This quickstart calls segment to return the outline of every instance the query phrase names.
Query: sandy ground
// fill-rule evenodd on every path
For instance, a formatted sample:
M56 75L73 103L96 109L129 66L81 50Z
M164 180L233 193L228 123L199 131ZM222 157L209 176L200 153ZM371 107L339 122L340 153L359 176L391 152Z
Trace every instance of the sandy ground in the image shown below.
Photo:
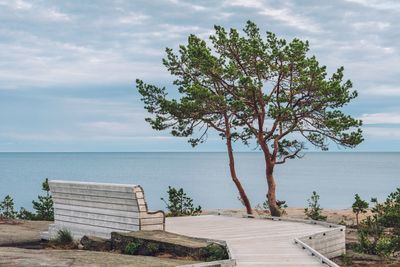
M327 221L333 223L339 224L340 223L345 222L347 226L352 226L356 224L356 219L354 214L351 209L323 209L322 214L327 217ZM205 214L217 214L242 217L246 215L245 209L213 209L211 210L207 210L202 213ZM288 208L284 211L286 211L285 217L289 217L299 219L305 219L304 208ZM268 215L264 211L255 209L253 214L256 218L260 215ZM360 221L371 213L366 213L359 216Z
M12 246L18 244L25 243L36 242L40 241L40 232L47 231L49 222L45 221L15 221L15 224L0 221L0 246Z

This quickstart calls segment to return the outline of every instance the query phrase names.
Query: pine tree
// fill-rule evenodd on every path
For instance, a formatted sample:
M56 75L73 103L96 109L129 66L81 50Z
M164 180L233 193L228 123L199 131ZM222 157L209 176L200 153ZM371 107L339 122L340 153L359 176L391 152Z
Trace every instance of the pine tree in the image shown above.
M17 214L17 213L14 209L14 202L13 198L9 195L7 195L1 203L0 201L0 217L7 219L15 219Z
M359 224L359 214L362 213L366 213L369 206L368 202L365 202L367 201L361 199L361 197L357 194L355 194L355 201L352 206L353 213L355 213L356 217L356 221L357 227Z
M38 220L45 220L50 221L54 220L54 212L52 196L50 194L50 190L48 182L48 178L46 178L44 182L42 184L42 190L46 192L46 196L38 196L38 201L32 201L33 207L36 211L37 212L37 216L36 216Z

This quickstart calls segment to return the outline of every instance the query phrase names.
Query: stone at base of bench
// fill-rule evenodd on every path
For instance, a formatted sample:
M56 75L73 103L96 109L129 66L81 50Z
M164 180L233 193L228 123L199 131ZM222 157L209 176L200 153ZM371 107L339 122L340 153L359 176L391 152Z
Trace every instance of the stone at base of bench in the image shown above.
M57 237L58 231L61 230L69 230L74 240L80 240L83 236L87 235L91 236L95 236L108 239L111 238L111 232L116 231L120 231L122 230L111 229L107 230L106 230L102 227L88 227L84 225L80 226L68 226L64 225L50 224L49 226L49 230L46 232L42 232L41 237L42 239L47 240L53 239L53 238ZM128 231L123 231L121 232L130 232Z

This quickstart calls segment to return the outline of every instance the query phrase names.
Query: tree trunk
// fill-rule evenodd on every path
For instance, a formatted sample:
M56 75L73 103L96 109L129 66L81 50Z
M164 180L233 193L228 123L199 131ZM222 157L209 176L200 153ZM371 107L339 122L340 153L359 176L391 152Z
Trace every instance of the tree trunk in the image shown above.
M258 139L262 150L264 154L266 169L266 176L268 187L268 191L266 196L268 200L269 207L271 215L274 216L280 217L281 216L281 212L277 203L276 194L276 185L275 180L273 174L274 164L271 159L271 155L270 154L267 146L264 142L264 141L261 135Z
M230 137L230 133L228 133L227 138L227 143L226 141L229 160L230 173L233 181L235 184L239 192L240 197L244 204L246 208L247 214L253 214L250 202L244 190L244 189L237 176L235 168L235 164L232 146L232 138Z
M269 208L272 216L276 216L279 217L281 216L281 212L277 203L276 194L276 186L272 170L270 173L267 169L267 176L268 190L267 197L269 205Z

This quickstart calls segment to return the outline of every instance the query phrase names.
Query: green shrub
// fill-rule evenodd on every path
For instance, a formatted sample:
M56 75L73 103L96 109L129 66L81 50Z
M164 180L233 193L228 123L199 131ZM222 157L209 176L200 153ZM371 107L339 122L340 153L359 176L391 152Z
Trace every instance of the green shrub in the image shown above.
M150 242L146 244L145 249L146 250L145 253L147 255L154 255L158 252L160 247L159 244Z
M228 259L229 257L226 248L220 245L215 243L210 243L212 244L207 245L206 249L207 253L207 256L206 261L214 261Z
M33 213L29 211L22 207L21 208L17 215L16 215L18 219L27 220L36 220L36 215Z
M287 207L288 209L288 206L284 200L282 201L277 200L277 201L276 205L277 203L278 208L280 211L281 215L283 215L287 214L286 209ZM265 211L269 211L269 202L267 198L263 203L262 206Z
M362 213L366 213L369 206L368 202L364 200L362 200L358 194L355 194L355 201L352 205L352 209L356 216L356 224L358 227L359 223L359 214Z
M56 237L51 240L52 243L59 245L67 245L73 243L74 240L73 239L71 232L67 229L62 229L58 230Z
M400 251L400 188L397 188L395 192L391 193L383 203L379 203L376 198L371 199L371 201L374 205L371 210L373 216L369 216L361 222L358 231L358 240L359 240L357 248L360 252L388 257L397 253Z
M14 209L14 202L13 198L9 195L7 195L1 203L0 201L0 217L6 219L15 219L17 215L17 213Z
M127 254L132 255L136 255L138 253L140 246L141 248L141 243L139 242L131 242L127 244L124 250L124 253Z
M42 184L42 190L46 192L47 193L43 196L38 196L38 201L32 201L33 207L36 211L37 214L36 217L37 220L42 220L53 221L54 219L54 210L52 197L50 194L50 190L48 182L48 178L45 178L45 179Z
M354 265L353 264L352 257L346 254L342 254L341 257L341 259L343 263L346 267Z
M376 254L378 255L386 258L390 256L394 252L393 249L392 239L389 237L383 236L377 241L376 246Z
M173 217L182 216L195 216L201 214L202 211L201 206L194 207L192 198L188 197L181 187L180 190L170 186L169 186L167 191L168 195L168 202L163 199L165 198L161 198L161 199L166 205L169 212L168 212L167 216Z
M320 207L319 202L320 196L315 192L317 191L313 191L312 195L311 195L310 199L306 200L308 201L308 208L305 208L305 211L304 211L307 218L314 220L322 220L322 221L326 220L327 217L322 215L321 213L323 209Z

